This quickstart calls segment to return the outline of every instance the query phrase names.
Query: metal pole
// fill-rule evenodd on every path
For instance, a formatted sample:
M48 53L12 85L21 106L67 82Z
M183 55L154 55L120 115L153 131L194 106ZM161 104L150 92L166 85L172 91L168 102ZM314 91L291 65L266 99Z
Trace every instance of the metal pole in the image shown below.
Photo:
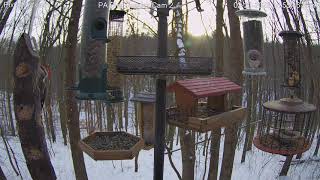
M155 129L155 133L154 156L154 180L163 180L164 159L165 141L165 136L166 114L165 116L166 110L166 82L165 77L161 77L157 79L156 86L156 110ZM167 44L168 22L167 24L168 8L158 8L158 14L159 18L158 27L158 57L165 58L167 57ZM159 2L162 7L168 5L168 0L160 0Z

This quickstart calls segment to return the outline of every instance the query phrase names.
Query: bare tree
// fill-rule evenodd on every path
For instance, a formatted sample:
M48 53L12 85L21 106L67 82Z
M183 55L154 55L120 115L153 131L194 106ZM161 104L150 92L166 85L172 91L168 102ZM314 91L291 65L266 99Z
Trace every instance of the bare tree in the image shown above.
M75 96L75 92L69 90L66 94L66 107L67 111L68 123L69 136L74 167L75 175L77 180L88 180L84 161L83 153L79 147L78 143L81 138L80 134L79 121L79 113ZM68 28L68 32L66 44L66 55L65 59L66 65L65 71L66 77L66 87L73 87L76 82L76 73L77 57L76 53L77 49L77 33L74 33L79 31L79 21L81 12L82 4L82 0L74 0L73 3L71 13L71 17L69 21Z

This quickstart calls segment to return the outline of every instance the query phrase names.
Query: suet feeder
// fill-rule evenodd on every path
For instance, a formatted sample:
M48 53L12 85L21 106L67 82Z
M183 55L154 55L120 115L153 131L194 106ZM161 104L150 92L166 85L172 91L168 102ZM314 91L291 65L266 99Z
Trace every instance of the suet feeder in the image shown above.
M301 44L300 40L303 35L299 32L295 31L281 31L278 36L281 36L283 40L284 60L284 82L283 86L291 88L298 89L300 88L301 74L300 64L301 60Z
M79 143L80 149L89 155L89 156L95 160L122 160L133 159L143 147L144 145L143 139L125 132L95 132L83 139Z
M154 135L155 129L154 131L155 117L155 103L156 99L155 97L155 93L151 93L144 92L140 93L139 93L132 98L131 101L135 102L137 105L137 118L139 121L139 126L142 137L144 140L146 147L146 149L150 149L154 143Z
M108 42L109 14L110 0L106 0L96 1L86 0L84 11L83 24L82 34L81 39L81 57L79 69L79 83L77 88L75 88L78 92L76 98L80 100L102 100L108 103L121 102L123 99L122 93L119 88L115 87L110 87L107 81L107 77L106 52L106 43Z
M205 132L219 128L232 126L233 124L241 122L244 118L246 113L245 108L240 107L228 108L226 103L226 96L230 93L238 93L242 91L240 86L225 78L221 77L222 78L201 78L184 80L178 81L169 86L168 90L175 93L176 101L176 107L167 108L167 117L168 123L182 128L194 130L198 132Z
M239 10L235 13L240 17L242 17L243 37L244 60L244 68L243 75L266 75L265 66L264 53L263 46L264 42L263 37L263 32L262 19L268 15L261 11L249 9Z
M312 143L313 135L315 132L315 125L314 113L316 109L314 105L306 103L299 99L291 97L292 98L284 98L279 100L267 102L263 104L264 110L263 108L262 120L263 121L259 122L257 135L254 139L254 145L259 149L263 151L275 154L285 155L285 156L298 154L307 151L310 147Z

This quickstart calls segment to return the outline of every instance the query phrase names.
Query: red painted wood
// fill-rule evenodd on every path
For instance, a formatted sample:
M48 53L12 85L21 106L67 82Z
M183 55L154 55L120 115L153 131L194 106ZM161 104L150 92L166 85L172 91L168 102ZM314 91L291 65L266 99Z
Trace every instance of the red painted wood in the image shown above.
M229 93L233 93L240 92L242 87L224 77L214 78L215 77L211 77L209 78L201 78L182 80L176 82L169 86L168 89L170 91L176 91L178 87L185 89L187 93L189 93L196 98L199 98L211 96L218 96L223 95Z

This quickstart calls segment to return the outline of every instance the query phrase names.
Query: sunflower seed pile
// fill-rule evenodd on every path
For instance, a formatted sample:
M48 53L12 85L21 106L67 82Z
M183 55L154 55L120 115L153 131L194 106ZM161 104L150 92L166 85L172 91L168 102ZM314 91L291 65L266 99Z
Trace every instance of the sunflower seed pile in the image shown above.
M97 150L128 150L134 146L139 140L139 138L133 137L127 134L123 133L117 133L113 134L98 134L94 137L96 138L91 138L84 140L84 142L94 149Z

